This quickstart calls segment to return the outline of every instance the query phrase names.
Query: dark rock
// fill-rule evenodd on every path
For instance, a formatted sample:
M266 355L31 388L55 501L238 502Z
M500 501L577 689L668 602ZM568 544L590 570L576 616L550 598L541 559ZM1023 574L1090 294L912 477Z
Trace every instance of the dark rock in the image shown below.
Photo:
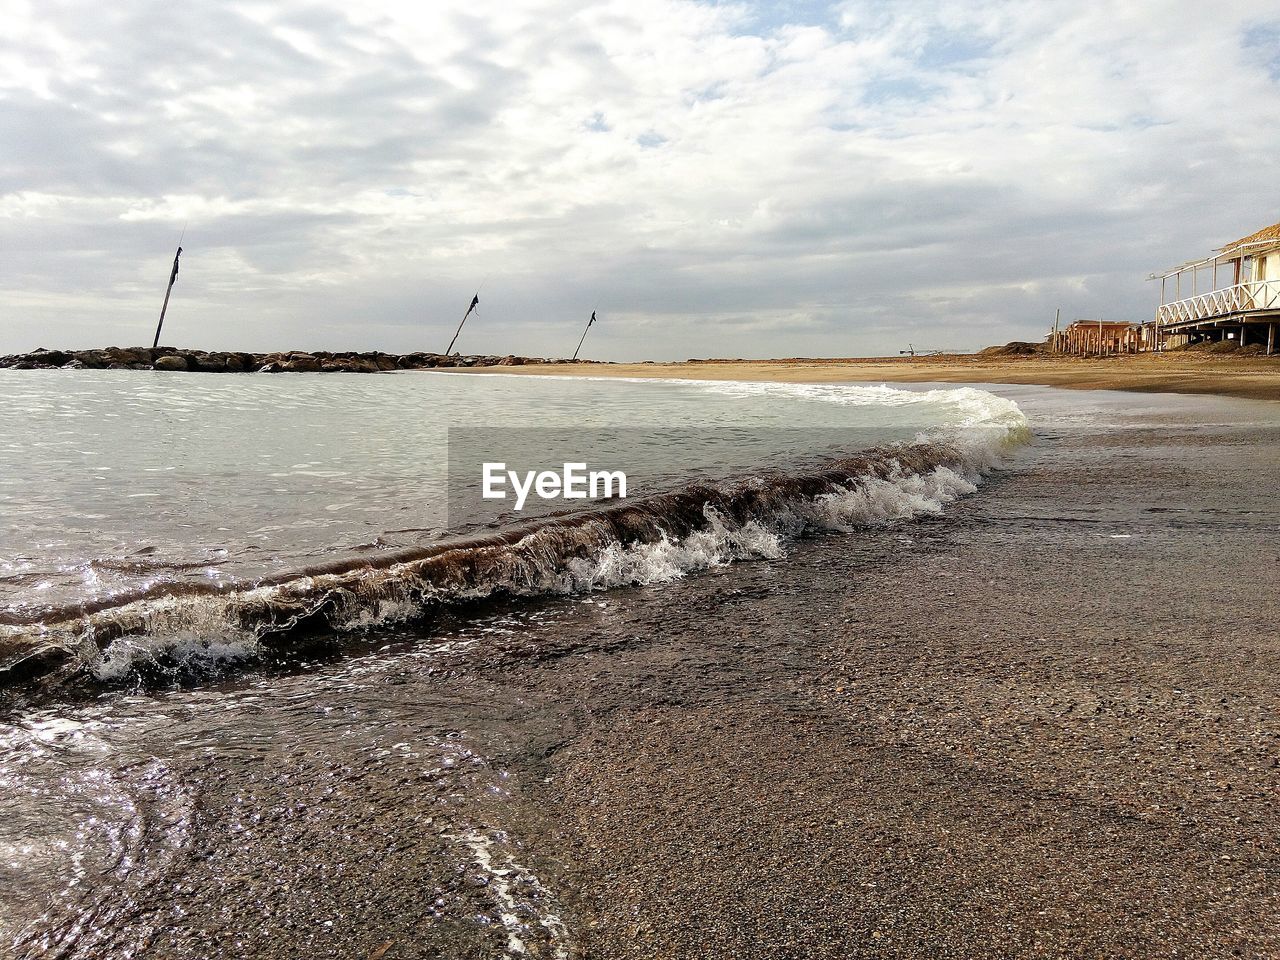
M227 368L226 354L210 353L208 354L196 354L189 357L189 362L194 369L210 372L225 372Z
M103 368L113 360L105 350L87 350L85 351L76 351L71 355L87 368Z
M321 368L319 359L310 354L299 353L290 355L289 359L285 360L281 365L282 371L299 372L319 372Z
M157 370L165 370L184 371L188 370L188 362L185 356L177 354L167 354L156 359L153 367Z
M139 362L150 359L149 354L145 357L139 356L139 354L130 349L126 349L115 347L108 347L104 352L113 362L121 364L126 364Z

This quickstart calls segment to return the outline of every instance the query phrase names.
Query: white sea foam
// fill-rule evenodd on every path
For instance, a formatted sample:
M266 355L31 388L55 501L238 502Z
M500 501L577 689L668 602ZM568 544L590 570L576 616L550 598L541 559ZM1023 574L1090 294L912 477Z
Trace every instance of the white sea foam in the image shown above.
M207 629L199 632L190 627L173 633L145 633L118 637L103 649L90 654L90 670L97 679L105 681L119 680L136 670L148 666L170 671L200 672L254 658L261 653L261 642L257 634L251 631L229 629L224 621L211 631Z
M469 829L462 833L448 835L463 844L471 853L476 866L487 880L486 887L495 904L496 912L507 936L506 953L508 959L549 955L541 948L546 947L554 960L569 960L569 930L557 911L556 901L535 873L515 859L514 854L488 832L477 829ZM535 912L537 929L528 919L523 919L532 908Z
M571 559L559 586L563 591L592 590L670 582L701 570L749 559L778 559L785 556L787 540L814 530L852 531L860 528L940 514L946 505L978 489L978 477L968 478L947 467L939 467L923 476L907 474L888 481L872 478L777 515L731 528L713 508L708 508L709 526L675 542L665 538L653 543L611 544L594 561Z

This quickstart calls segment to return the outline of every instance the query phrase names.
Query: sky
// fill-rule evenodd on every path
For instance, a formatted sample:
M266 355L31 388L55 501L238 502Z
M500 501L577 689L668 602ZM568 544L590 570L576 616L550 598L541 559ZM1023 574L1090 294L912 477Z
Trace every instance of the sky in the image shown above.
M1055 318L1150 319L1159 291L1146 277L1280 220L1280 0L1235 5L1169 0L1134 2L694 2L690 0L368 0L364 2L0 2L0 352L150 343L177 242L185 248L161 342L200 349L443 350L476 289L481 303L456 343L463 353L570 355L592 310L599 313L582 355L604 360L883 355L906 349L964 349L1043 336Z

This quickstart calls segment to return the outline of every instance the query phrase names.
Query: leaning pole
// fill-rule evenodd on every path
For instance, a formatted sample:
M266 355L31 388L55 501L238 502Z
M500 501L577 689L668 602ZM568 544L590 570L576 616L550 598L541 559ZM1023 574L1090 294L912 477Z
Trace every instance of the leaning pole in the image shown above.
M573 355L572 359L576 360L587 333L596 320L596 312L594 309L593 311Z
M467 319L478 306L478 290L465 313L444 355L448 356L452 354L453 347Z
M153 349L157 349L171 293L179 271L179 259L182 253L182 247L178 246L173 262L171 273L163 302L158 324L153 342Z

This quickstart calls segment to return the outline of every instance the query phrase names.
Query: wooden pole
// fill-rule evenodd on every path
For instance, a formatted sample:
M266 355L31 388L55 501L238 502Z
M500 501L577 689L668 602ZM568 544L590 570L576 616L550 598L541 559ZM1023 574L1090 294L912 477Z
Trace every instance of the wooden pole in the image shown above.
M596 312L594 309L593 311L573 355L572 359L576 360L579 352L584 341L588 331L596 320Z
M1271 322L1268 326L1268 334L1266 350L1266 355L1270 356L1273 354L1275 339L1275 323Z
M446 351L446 357L452 354L453 348L466 320L473 311L478 305L478 290L465 313Z
M169 280L153 342L153 350L157 348L171 293L179 271L179 261L182 251L182 247L178 246L175 255Z
M1054 343L1053 348L1054 352L1060 352L1061 348L1060 337L1060 308L1055 309L1054 337L1053 339Z

